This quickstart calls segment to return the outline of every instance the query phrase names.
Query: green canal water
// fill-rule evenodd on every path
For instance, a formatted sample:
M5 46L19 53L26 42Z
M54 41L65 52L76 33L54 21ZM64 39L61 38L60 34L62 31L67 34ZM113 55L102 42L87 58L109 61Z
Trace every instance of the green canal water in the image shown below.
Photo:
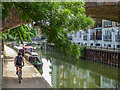
M119 68L112 66L96 62L85 60L81 60L77 61L72 58L68 57L64 57L64 55L59 54L55 52L44 51L36 50L38 53L42 58L43 64L42 71L42 75L49 84L54 88L118 88L119 84L120 84L120 80L118 76L119 76Z

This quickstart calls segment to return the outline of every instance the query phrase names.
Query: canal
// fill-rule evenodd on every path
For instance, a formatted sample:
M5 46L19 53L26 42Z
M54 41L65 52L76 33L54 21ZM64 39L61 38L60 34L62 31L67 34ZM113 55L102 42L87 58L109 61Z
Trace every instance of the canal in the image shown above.
M42 57L43 64L42 71L42 75L49 84L54 88L117 88L119 85L120 81L118 75L119 77L119 68L117 67L112 66L104 64L91 61L85 60L80 59L82 60L77 61L70 57L65 57L64 55L54 52L44 51L40 51L42 50L37 49L38 54ZM40 71L41 73L41 70Z

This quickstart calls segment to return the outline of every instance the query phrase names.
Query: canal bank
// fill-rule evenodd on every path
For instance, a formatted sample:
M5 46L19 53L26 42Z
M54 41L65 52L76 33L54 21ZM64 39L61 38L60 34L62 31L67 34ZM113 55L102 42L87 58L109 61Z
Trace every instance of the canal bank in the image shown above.
M72 62L70 58L65 58L64 55L59 54L54 51L53 52L49 51L42 51L37 49L36 51L37 51L40 56L42 56L43 66L43 71L42 76L47 80L49 84L51 84L53 88L118 88L120 86L119 84L120 82L119 77L119 73L120 69L117 67L115 67L105 64L92 61L87 61L89 60L82 59L75 63ZM75 61L74 59L73 61Z
M22 82L20 85L18 82L18 78L16 74L16 68L14 66L14 58L17 54L15 50L12 49L7 46L5 46L5 61L3 69L3 88L51 88L51 87L45 80L38 71L32 64L25 60L25 66L23 68L23 74L22 78L23 76Z
M118 67L120 67L120 50L118 49L103 48L93 47L86 47L85 50L84 50L80 53L85 53L83 54L85 55L81 56L87 60L98 62L113 66ZM55 48L54 44L47 44L46 46L46 50L52 51L53 52L57 52Z
M85 58L88 60L99 62L110 65L118 67L120 67L120 50L118 49L113 49L99 48L91 47L87 47L86 50L85 54Z

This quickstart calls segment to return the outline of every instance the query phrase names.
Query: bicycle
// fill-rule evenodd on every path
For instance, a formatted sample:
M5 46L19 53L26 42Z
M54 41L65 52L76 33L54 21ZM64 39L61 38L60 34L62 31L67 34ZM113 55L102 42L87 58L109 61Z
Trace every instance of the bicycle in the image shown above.
M20 65L19 67L18 65L18 72L17 77L18 75L18 81L20 85L21 82L21 73L20 68L24 67Z

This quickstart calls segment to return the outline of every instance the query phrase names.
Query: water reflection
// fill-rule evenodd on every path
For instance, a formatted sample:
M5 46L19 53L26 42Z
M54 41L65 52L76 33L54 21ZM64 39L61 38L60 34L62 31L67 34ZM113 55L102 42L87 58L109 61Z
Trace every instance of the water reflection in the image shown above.
M88 61L84 60L80 60L79 62L73 63L69 63L71 62L70 58L66 58L62 55L58 54L54 52L46 52L36 51L42 56L43 66L43 73L42 75L53 88L117 88L118 86L118 81L119 83L118 76L118 68L103 64L102 64L95 62ZM65 62L68 61L70 62Z

